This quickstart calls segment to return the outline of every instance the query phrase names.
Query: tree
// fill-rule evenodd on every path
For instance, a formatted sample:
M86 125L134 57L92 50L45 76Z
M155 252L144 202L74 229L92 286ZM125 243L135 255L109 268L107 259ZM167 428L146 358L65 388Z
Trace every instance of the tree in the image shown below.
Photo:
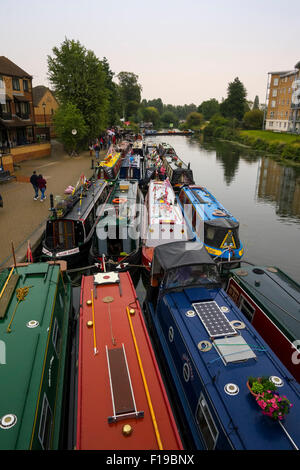
M136 103L139 105L141 100L141 96L142 86L138 82L138 75L134 74L134 73L122 71L117 76L119 83L119 87L122 106L124 115L123 117L128 118L132 112L132 103ZM128 104L131 103L131 109L128 109ZM136 108L135 112L138 110Z
M159 123L160 119L160 115L158 109L153 106L149 106L143 109L143 120L146 122L152 122L155 128Z
M256 94L254 101L254 103L252 108L253 110L255 109L259 109L259 98Z
M191 129L199 128L203 122L204 119L202 114L197 112L191 112L187 117L186 122L186 126Z
M220 106L218 101L214 98L206 101L203 101L197 110L198 112L203 114L205 120L210 120L212 116L220 112L219 111Z
M111 71L110 66L105 56L101 61L102 67L105 74L105 85L108 91L108 98L109 102L108 113L108 126L112 126L119 121L122 114L122 107L120 94L118 85L113 81L114 76L114 72Z
M245 113L246 99L247 92L242 82L236 77L233 82L229 83L227 91L227 97L220 105L220 110L223 116L237 119L241 121Z
M71 40L66 38L59 48L55 47L52 49L54 57L48 56L48 77L53 86L55 92L58 99L62 104L73 103L81 112L87 126L88 130L87 134L90 139L96 137L107 126L109 98L109 92L106 86L106 80L107 78L100 61L92 51L88 50L77 41Z
M88 129L86 125L82 114L78 108L74 104L70 103L64 103L58 108L53 117L55 131L59 141L64 145L65 149L69 152L73 150L77 150L81 145L86 135L87 135ZM76 130L76 133L71 131Z
M263 124L264 114L264 112L258 109L253 109L253 110L246 112L244 116L244 122L245 126L249 129L261 129Z
M170 111L165 111L161 116L161 121L163 126L169 127L170 124L172 124L176 126L178 125L178 118L174 112Z

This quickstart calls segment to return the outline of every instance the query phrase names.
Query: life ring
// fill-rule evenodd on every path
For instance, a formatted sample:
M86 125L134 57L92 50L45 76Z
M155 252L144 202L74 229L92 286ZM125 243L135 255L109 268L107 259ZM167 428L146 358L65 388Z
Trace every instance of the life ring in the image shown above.
M222 216L226 216L226 213L223 211L219 210L215 210L212 214L215 216L222 217Z
M111 201L115 204L121 204L127 202L127 198L116 198Z

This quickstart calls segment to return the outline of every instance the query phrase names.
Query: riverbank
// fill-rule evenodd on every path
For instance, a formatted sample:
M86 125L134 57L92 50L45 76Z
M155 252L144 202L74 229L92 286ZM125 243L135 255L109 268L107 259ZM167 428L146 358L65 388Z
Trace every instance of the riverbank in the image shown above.
M285 162L293 165L300 166L300 136L290 134L278 133L262 130L244 130L235 128L224 123L224 121L217 120L208 124L205 128L203 133L205 137L211 137L228 141L242 145L261 152L265 155L272 157L279 161Z

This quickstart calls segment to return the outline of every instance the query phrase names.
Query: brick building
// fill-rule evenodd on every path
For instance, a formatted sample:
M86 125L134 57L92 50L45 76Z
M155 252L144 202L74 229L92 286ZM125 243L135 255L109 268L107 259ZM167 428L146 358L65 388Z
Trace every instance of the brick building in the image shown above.
M35 123L34 116L32 90L32 76L4 56L0 56L0 153L7 153L10 149L20 145L25 145L34 141L34 129Z
M271 130L279 132L287 132L300 133L300 67L293 70L269 72L268 75L267 94L266 101L267 104L264 125L266 130Z
M33 88L33 100L36 128L37 135L42 133L45 128L50 128L50 137L55 137L53 122L53 116L59 105L53 93L50 89L42 85L40 85Z

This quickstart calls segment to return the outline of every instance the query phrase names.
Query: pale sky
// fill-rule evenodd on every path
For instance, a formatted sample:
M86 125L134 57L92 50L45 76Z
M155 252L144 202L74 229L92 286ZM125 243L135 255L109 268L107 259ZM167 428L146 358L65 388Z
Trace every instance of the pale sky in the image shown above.
M47 55L52 55L52 48L61 44L65 38L77 40L88 49L92 49L99 59L106 57L113 72L128 71L137 74L143 89L142 98L148 99L161 98L165 104L180 105L194 103L198 106L202 101L212 98L221 99L226 97L228 83L238 76L247 89L248 99L253 100L257 94L262 104L265 100L267 79L267 72L275 70L292 70L300 58L300 0L252 0L248 2L241 0L112 0L53 0L49 1L37 0L0 0L1 38L0 55L4 55L33 76L33 85L49 85L47 78Z

